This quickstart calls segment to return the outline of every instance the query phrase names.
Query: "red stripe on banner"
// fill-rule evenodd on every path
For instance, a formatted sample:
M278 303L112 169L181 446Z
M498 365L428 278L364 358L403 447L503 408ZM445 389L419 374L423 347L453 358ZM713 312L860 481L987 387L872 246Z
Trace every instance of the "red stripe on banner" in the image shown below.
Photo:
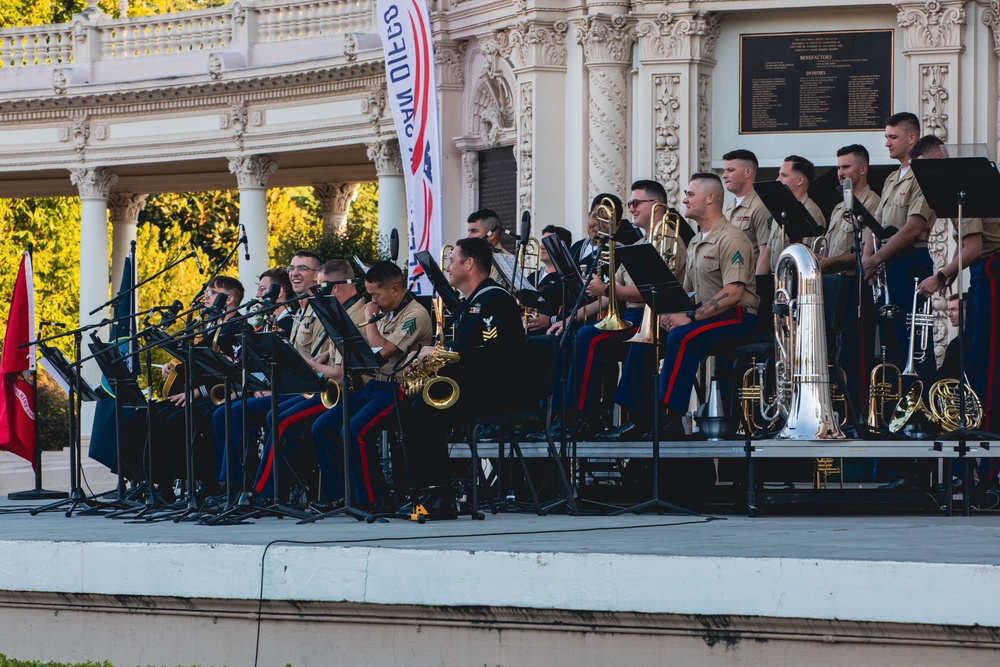
M423 184L424 200L424 223L421 235L420 248L425 250L429 249L431 221L431 214L433 210L433 196L428 185L425 180Z
M993 397L995 390L996 349L998 344L997 317L998 300L997 283L992 274L992 266L997 258L996 254L988 258L984 267L990 290L990 301L992 305L990 314L989 355L987 374L986 395L983 399L984 425L985 430L992 430L993 417L990 412L993 405Z
M737 317L733 319L712 322L692 330L685 335L680 344L678 349L677 360L679 361L685 353L685 348L687 343L691 338L700 333L706 332L718 327L742 322L742 309L736 309ZM663 403L667 404L674 387L680 364L675 362L664 396Z
M600 341L623 334L625 332L617 331L597 334L592 341L589 348L579 395L577 409L583 411L592 367L597 345ZM639 328L633 326L630 330L633 335Z
M415 107L414 112L421 121L414 146L415 149L411 158L411 174L416 174L425 149L424 140L428 118L427 114L430 77L424 74L424 69L431 66L427 37L426 27L423 21L423 15L415 2L411 2L414 11L410 11L410 21L414 42L417 46L416 61ZM420 31L418 35L414 18L419 22Z
M376 499L371 483L370 471L370 467L367 455L367 448L365 445L365 438L368 432L374 428L377 423L389 415L395 407L395 403L392 403L374 417L359 430L357 437L357 441L359 449L359 457L362 467L362 475L365 487L366 496L369 503L374 503Z
M296 413L279 422L278 431L278 438L280 440L288 426L311 416L322 412L326 409L321 403L317 405ZM274 456L274 442L270 448L269 448L263 471L254 487L254 491L261 494L264 486L270 477L272 471ZM278 491L276 488L274 492L276 496Z

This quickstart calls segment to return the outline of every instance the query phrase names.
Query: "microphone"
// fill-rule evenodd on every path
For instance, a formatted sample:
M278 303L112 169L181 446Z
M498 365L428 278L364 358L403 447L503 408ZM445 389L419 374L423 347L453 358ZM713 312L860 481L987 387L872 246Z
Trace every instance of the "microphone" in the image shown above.
M160 326L168 326L177 320L177 316L183 308L182 302L176 299L165 311L161 312Z
M212 305L205 309L205 315L207 319L214 319L220 317L226 310L226 305L229 295L223 292L219 292L215 297Z
M398 231L394 228L390 230L389 244L391 261L395 263L397 262L399 253L399 238Z
M853 213L853 203L852 182L850 178L845 178L843 182L843 195L845 207L845 213L849 214Z
M42 320L39 322L39 326L45 326L57 328L66 328L65 324L61 322L46 320Z
M522 243L526 243L530 235L531 219L530 211L525 210L522 214L519 230L520 239L518 240Z
M281 290L281 285L275 282L270 284L267 292L259 300L260 303L270 304L272 305L278 301Z
M239 229L240 227L241 237L239 243L244 245L245 256L245 260L247 261L251 260L247 236L244 224L240 224Z
M193 238L189 242L199 273L203 275L205 272L199 256L196 250Z
M517 234L509 231L504 228L500 225L496 225L486 236L488 237L494 233L505 234L510 236L516 240L520 240L521 237Z

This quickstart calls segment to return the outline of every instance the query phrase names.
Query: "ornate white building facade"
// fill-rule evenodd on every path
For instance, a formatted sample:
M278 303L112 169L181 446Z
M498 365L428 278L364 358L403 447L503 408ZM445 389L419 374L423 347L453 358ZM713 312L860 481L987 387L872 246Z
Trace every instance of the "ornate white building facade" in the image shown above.
M685 2L521 0L438 0L431 3L443 142L445 239L461 235L466 214L481 204L481 158L489 151L510 150L516 163L516 208L531 210L535 224L562 223L579 235L590 196L604 190L625 196L631 180L651 177L663 183L675 203L691 172L721 168L721 154L736 147L754 150L764 166L777 166L787 153L800 153L821 167L834 165L837 147L856 142L867 146L876 164L889 164L881 131L739 134L740 35L883 29L893 31L892 111L913 110L928 131L951 143L985 143L997 154L999 113L1000 1L996 0L805 0L690 0ZM67 25L0 30L0 196L78 195L83 201L81 251L81 314L108 297L107 230L109 208L115 259L124 254L148 193L238 187L253 259L241 261L240 276L256 275L266 264L266 187L311 184L323 203L324 225L341 225L356 182L379 180L381 228L405 230L405 202L399 153L385 96L382 51L373 26L374 3L369 0L236 0L225 7L152 18L115 19L90 8ZM931 243L940 261L947 252L947 235L941 227Z

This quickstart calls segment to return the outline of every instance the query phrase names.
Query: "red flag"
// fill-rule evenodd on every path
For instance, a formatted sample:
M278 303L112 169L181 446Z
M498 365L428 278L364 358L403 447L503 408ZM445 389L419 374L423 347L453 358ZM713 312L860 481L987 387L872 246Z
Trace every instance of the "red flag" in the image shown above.
M35 328L33 283L30 254L25 251L14 288L4 345L0 359L0 371L3 392L0 396L0 447L32 462L36 445L34 391L33 386L35 367L35 347L20 348L20 346L34 339Z

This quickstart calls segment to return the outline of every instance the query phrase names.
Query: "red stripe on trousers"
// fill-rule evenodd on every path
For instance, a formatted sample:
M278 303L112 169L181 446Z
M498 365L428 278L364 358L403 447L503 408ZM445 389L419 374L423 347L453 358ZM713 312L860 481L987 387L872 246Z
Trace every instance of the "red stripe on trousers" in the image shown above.
M280 440L285 430L288 426L315 414L325 411L325 408L321 403L308 409L293 414L279 422L278 431L278 439ZM272 445L268 452L263 472L254 488L254 492L261 493L263 488L270 476L273 464L275 442ZM274 490L276 496L278 490Z
M984 428L992 431L992 416L990 412L993 405L993 397L995 390L995 384L996 350L998 342L997 319L998 298L996 281L993 277L991 269L998 255L994 254L986 260L985 275L988 281L990 293L990 301L993 305L990 315L990 331L989 338L991 342L989 349L989 356L987 372L986 395L983 400L984 418Z
M595 335L588 349L588 354L579 396L577 409L581 411L584 409L588 386L597 344L601 341L616 336L623 335L625 331L613 331ZM633 327L628 331L633 334L638 330L638 327Z
M357 437L362 467L362 474L365 487L366 495L370 503L375 503L375 498L374 490L371 485L369 460L368 462L367 449L364 441L367 434L376 424L390 414L395 407L395 403L392 403L381 412L377 414L359 430Z
M686 334L679 345L677 359L684 357L684 350L688 341L694 336L724 325L738 324L742 322L742 309L737 308L737 317L734 319L711 322L701 327L694 329ZM672 393L675 383L678 371L681 364L675 362L664 396L663 403L667 404Z

